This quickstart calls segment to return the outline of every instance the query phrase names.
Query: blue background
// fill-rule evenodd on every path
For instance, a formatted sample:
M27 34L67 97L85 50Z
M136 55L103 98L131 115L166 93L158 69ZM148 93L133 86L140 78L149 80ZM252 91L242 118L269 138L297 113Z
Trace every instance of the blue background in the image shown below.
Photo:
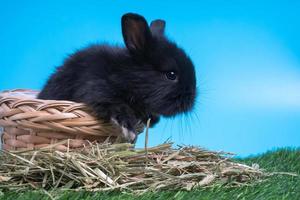
M122 43L120 24L120 17L127 12L136 12L145 16L149 21L158 18L167 20L167 35L185 49L191 57L196 67L199 93L195 110L187 116L179 116L174 119L163 119L158 126L150 130L149 145L161 143L168 139L178 144L196 144L215 150L222 150L235 152L242 156L259 153L274 148L286 146L300 146L300 14L300 1L294 1L186 1L93 1L89 0L83 1L6 1L0 0L0 89L26 88L41 89L49 74L59 65L68 54L91 43L106 41L112 44ZM142 146L144 139L143 134L138 141L138 146Z

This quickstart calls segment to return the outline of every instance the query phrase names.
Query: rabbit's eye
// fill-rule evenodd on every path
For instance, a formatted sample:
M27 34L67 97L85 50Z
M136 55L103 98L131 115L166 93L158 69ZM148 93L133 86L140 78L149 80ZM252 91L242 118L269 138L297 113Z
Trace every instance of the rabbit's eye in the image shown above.
M170 72L166 72L165 77L166 75L166 78L173 81L177 79L177 76L175 72L173 71L168 71Z

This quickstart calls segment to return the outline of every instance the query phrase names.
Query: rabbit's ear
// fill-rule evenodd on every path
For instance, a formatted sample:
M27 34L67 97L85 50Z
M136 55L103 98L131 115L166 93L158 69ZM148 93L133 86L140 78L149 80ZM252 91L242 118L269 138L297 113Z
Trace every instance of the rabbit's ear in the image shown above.
M131 53L139 54L144 53L145 53L151 44L152 37L150 29L144 17L141 16L136 14L130 13L126 13L128 14L123 15L121 21L123 38L127 48L128 48Z
M150 29L153 35L163 36L165 31L166 22L164 20L158 19L153 21L152 21L150 25Z

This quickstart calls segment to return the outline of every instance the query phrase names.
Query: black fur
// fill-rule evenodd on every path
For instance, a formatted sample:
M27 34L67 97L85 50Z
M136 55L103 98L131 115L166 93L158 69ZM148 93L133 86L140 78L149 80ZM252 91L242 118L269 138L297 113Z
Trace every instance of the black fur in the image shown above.
M122 16L122 31L126 48L104 45L93 45L76 52L67 59L62 66L58 67L56 72L52 75L37 98L45 99L68 100L85 103L91 107L97 117L106 120L113 118L122 126L132 131L134 126L140 121L146 123L147 119L151 117L151 126L157 123L161 115L166 116L173 116L179 113L187 112L193 107L196 93L196 81L194 67L190 59L183 50L174 43L169 41L164 35L165 22L162 20L156 20L152 22L150 27L142 16L135 14L129 13Z

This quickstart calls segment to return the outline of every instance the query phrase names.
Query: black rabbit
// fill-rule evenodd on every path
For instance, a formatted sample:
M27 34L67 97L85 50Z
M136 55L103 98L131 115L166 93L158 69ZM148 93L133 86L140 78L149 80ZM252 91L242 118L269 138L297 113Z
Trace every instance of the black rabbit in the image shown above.
M114 46L102 45L93 45L78 51L73 54L64 62L50 78L43 89L37 97L41 99L68 100L86 103L93 111L96 117L102 119L115 122L122 127L124 138L128 141L132 142L136 140L137 134L134 129L135 125L141 122L146 124L148 118L151 118L151 126L157 123L161 115L166 117L171 116L191 110L194 104L196 93L196 81L194 67L193 63L183 50L177 46L174 42L169 41L164 35L165 21L161 20L152 21L150 28L144 18L138 14L128 13L123 15L121 20L122 32L126 48Z

